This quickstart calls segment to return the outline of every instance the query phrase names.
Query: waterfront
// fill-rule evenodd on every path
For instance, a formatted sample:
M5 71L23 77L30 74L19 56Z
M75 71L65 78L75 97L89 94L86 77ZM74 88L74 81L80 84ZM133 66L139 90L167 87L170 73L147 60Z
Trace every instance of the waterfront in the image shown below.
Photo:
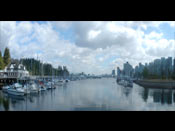
M117 85L115 78L103 78L101 79L91 79L75 81L72 81L61 86L54 90L48 90L45 92L41 92L35 95L29 95L22 97L10 96L0 91L0 110L2 111L6 110L11 111L87 111L85 110L94 111L128 111L137 110L135 111L143 110L147 111L166 110L175 110L175 90L169 89L154 89L144 88L138 85L134 84L133 88L128 88Z

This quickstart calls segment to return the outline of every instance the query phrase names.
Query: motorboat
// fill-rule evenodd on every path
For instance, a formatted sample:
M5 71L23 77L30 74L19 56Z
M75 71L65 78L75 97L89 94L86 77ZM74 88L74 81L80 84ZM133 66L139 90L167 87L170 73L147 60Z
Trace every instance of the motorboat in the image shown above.
M127 87L133 87L133 81L131 80L130 79L127 83Z
M19 83L15 83L15 84L11 86L11 87L7 89L8 94L20 96L24 96L25 94L25 92L21 85Z
M25 94L30 94L30 90L28 85L24 85L23 88L25 92Z
M38 85L38 86L40 89L40 91L46 91L47 90L43 82L39 82Z
M125 81L124 80L121 80L117 83L120 85L124 86L125 85Z
M46 91L47 90L45 86L44 85L40 85L41 92L42 91Z
M29 85L30 93L39 93L40 90L35 83L30 83Z
M7 92L7 90L11 87L9 86L3 86L2 89L3 92Z
M57 83L58 86L62 86L64 83L64 81L63 80L59 80Z
M54 89L55 87L53 83L52 82L48 82L46 85L46 87L49 91L49 89Z
M66 79L65 78L65 82L67 83L71 80Z

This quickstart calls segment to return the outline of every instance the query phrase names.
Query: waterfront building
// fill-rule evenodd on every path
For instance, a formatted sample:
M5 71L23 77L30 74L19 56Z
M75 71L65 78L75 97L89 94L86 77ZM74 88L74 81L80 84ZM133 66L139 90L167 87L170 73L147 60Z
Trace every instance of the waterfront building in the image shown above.
M131 65L127 62L125 63L124 64L124 69L123 69L125 77L126 76L130 76L131 78L133 71L133 69Z
M115 76L115 70L116 69L112 70L112 76Z
M166 77L169 77L171 75L172 71L172 57L168 57L166 60L166 68L165 69Z
M16 61L12 61L10 64L5 67L5 69L0 71L0 77L11 78L20 78L29 77L29 73L26 69L25 66L20 63Z
M153 74L155 74L159 76L161 75L161 60L160 59L156 59L155 61L154 59L154 65L153 70L154 68Z
M121 71L119 67L117 67L117 76L120 76L121 75Z
M144 65L141 63L139 63L139 67L138 72L141 73L142 73L144 69Z
M166 65L166 61L165 57L161 57L161 76L165 76L165 71Z
M174 57L173 64L173 70L175 74L175 59Z

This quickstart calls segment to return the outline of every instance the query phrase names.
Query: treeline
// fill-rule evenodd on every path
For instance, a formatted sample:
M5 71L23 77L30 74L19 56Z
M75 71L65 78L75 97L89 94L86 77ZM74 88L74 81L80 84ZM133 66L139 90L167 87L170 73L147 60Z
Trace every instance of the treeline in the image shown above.
M0 70L2 70L9 64L11 60L11 56L10 53L9 48L6 47L3 55L2 54L1 50L0 53Z
M58 66L58 68L54 68L51 64L47 63L43 63L40 61L33 58L27 58L18 60L17 61L21 63L26 67L27 71L29 71L30 75L34 75L47 76L58 76L66 78L68 75L69 77L69 72L66 66ZM1 50L0 53L0 70L3 70L7 65L11 63L11 57L9 48L5 48L5 50L3 56Z
M58 66L58 68L54 68L51 64L47 63L40 63L42 62L33 58L26 58L24 59L20 59L20 63L21 63L25 66L28 71L29 71L30 75L34 75L39 76L37 75L44 76L53 76L51 75L56 76L65 77L65 79L68 75L69 77L69 72L66 66Z

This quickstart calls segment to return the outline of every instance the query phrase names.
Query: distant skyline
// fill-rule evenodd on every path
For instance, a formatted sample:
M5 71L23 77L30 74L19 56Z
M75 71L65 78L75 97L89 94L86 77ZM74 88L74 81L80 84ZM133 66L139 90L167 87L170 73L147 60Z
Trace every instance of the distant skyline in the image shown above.
M83 21L79 22L64 21L21 21L16 22L14 21L5 22L1 21L0 24L0 48L2 52L5 47L9 47L11 52L12 58L35 58L39 57L40 60L50 63L54 65L54 67L58 67L58 65L64 65L73 73L85 72L87 74L110 74L112 70L118 67L123 68L123 63L126 63L128 61L134 68L140 62L143 64L148 63L158 58L163 57L167 57L169 56L174 57L175 52L174 48L175 44L174 39L175 25L174 21L128 21L116 21L112 22L108 21Z

